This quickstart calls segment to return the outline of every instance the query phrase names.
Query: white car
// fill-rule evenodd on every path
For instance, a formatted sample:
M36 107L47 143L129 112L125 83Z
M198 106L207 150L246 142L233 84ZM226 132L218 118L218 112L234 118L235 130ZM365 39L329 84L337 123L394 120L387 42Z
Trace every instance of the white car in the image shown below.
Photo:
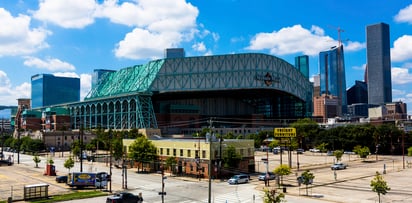
M249 177L250 176L241 174L239 175L235 175L228 180L229 185L230 184L234 184L247 183L249 182Z
M332 165L331 168L333 170L339 170L346 169L347 165L343 163L336 163Z
M320 152L320 150L315 148L313 148L308 151L312 152Z

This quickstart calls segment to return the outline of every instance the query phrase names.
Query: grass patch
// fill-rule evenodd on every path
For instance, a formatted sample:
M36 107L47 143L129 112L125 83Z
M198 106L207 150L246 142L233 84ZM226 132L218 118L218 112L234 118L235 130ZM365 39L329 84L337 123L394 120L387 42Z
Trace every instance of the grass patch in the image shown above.
M107 196L107 194L106 192L98 191L87 191L83 192L76 192L67 194L59 195L52 196L47 199L32 200L28 202L37 203L49 203L53 202L66 201L78 199L82 199L96 197L103 196Z

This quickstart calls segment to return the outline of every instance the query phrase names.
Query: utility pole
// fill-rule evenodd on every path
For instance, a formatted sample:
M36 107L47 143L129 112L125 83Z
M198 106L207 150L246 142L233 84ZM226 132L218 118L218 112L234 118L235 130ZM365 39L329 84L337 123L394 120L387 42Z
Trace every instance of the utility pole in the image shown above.
M80 147L80 172L83 172L83 135L82 124L80 120L79 131L79 137L80 145L79 143Z
M213 122L211 118L210 117L209 124L210 133L209 138L209 157L208 174L209 185L208 194L208 203L211 203L211 181L212 171L211 173L212 167L212 141L213 143L212 136L212 128Z
M113 192L112 191L112 178L113 180L112 175L112 142L111 144L112 140L112 133L110 128L109 131L109 158L110 156L109 161L110 162L109 167L110 180L109 189L109 193Z

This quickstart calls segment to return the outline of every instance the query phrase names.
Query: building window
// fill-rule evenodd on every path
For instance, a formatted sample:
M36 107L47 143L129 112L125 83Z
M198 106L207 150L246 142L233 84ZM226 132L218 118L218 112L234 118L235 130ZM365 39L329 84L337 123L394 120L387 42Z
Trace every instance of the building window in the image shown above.
M166 155L170 155L170 149L168 149L170 148L166 149Z
M240 149L240 153L243 158L244 155L244 149Z
M163 148L160 148L160 154L163 155Z
M177 157L176 156L176 149L173 149L173 156Z
M187 157L191 157L191 150L187 150Z
M193 166L194 165L190 164L190 171L193 171Z
M204 150L202 150L202 158L206 158L206 151Z
M180 156L183 157L183 149L180 149Z
M197 149L195 152L195 157L201 157L199 155L199 151Z

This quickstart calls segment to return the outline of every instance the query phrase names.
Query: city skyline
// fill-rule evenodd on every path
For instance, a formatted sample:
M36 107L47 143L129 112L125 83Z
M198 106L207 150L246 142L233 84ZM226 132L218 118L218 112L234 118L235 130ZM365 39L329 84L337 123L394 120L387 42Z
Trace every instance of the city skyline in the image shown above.
M384 22L390 25L390 41L392 65L392 89L393 101L402 101L412 106L412 90L408 87L412 82L412 75L408 72L412 65L412 35L408 35L412 29L412 5L404 2L370 1L348 1L343 3L339 1L317 1L305 2L297 1L279 2L267 0L260 0L253 4L240 0L214 0L206 2L195 0L151 1L106 1L82 0L62 1L43 0L39 1L0 1L0 72L0 105L17 105L17 98L30 98L31 87L30 77L37 74L53 74L58 76L77 77L81 79L81 99L87 94L91 87L91 76L94 69L109 69L116 70L139 64L144 64L153 59L163 58L165 48L184 48L187 56L218 55L236 53L267 53L283 59L293 65L296 56L309 55L310 78L319 73L318 54L339 44L339 40L343 42L345 53L346 89L355 84L355 80L363 80L366 63L366 29L368 25Z

